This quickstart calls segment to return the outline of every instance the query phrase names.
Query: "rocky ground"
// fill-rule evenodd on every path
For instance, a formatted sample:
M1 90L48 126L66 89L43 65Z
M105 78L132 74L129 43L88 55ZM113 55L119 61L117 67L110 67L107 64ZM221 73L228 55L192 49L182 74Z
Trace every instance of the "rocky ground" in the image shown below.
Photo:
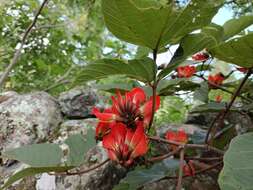
M95 127L96 123L95 119L91 118L91 110L93 106L99 104L99 98L96 92L90 88L77 88L61 94L57 99L44 92L37 92L21 95L14 92L7 92L0 95L0 151L17 147L24 145L43 142L62 142L70 134L80 133L86 135L88 125ZM116 166L109 162L102 167L90 173L76 176L55 176L44 174L28 178L16 184L9 189L15 190L36 190L109 190L123 178L126 174L126 169ZM184 128L188 134L195 135L197 140L202 141L205 135L205 130L201 129L209 123L214 115L204 116L199 114L190 116L185 125L167 125L159 127L158 134L162 135L170 128ZM187 190L214 190L219 189L216 181L217 175L211 173L206 175L201 175L194 179L189 178L183 182ZM26 167L25 165L15 161L2 159L0 162L0 186L12 174ZM92 158L93 162L87 162L88 164L82 166L82 168L87 168L106 159L106 154L99 144L89 152L88 158ZM175 189L175 180L163 180L158 182L147 184L143 189L154 190ZM241 125L251 126L251 119L240 119L239 116L231 115L227 121L233 123L239 129Z

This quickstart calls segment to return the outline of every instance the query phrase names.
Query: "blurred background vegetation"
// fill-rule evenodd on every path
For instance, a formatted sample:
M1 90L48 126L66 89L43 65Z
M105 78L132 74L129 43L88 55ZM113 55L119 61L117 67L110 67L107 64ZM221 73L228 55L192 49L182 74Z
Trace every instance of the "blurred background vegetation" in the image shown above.
M117 57L130 59L140 55L140 50L136 56L137 47L128 44L118 40L111 35L105 27L102 16L100 0L50 0L48 5L44 9L23 50L22 55L16 67L12 70L11 75L8 79L3 90L13 90L22 93L38 90L43 90L57 96L61 92L67 90L74 86L71 82L78 74L79 67L83 65L88 64L97 59L107 57ZM0 0L0 75L9 63L15 51L20 45L20 41L25 30L32 21L36 12L42 1L40 0L14 0L8 1L4 0ZM156 122L159 124L166 122L180 123L184 121L190 106L190 102L182 96L177 96L167 97L163 99L162 106L157 115ZM227 0L224 6L233 12L234 17L252 12L252 0ZM117 83L125 83L124 78L112 78L105 80ZM181 6L188 2L187 0L173 1ZM135 86L130 79L126 85ZM159 0L166 4L172 0ZM218 92L211 95L211 99L214 99ZM100 81L101 85L107 81ZM83 84L74 84L77 85L85 85Z

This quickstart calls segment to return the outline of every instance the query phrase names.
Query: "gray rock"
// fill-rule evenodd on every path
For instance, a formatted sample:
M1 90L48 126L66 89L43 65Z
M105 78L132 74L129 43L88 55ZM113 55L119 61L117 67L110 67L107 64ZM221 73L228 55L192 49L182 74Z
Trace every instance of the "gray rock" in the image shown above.
M61 93L58 100L60 104L62 112L68 117L73 118L88 118L91 113L91 111L94 106L98 101L98 98L96 94L96 91L90 88L89 87L85 88L78 87L66 92Z
M242 134L253 129L253 123L252 116L251 116L246 113L230 112L226 117L224 120L225 127L226 126L234 126L238 134ZM192 114L189 114L186 123L189 124L198 125L204 128L208 128L213 121L216 117L218 113L196 113Z
M5 101L0 104L0 126L1 124L0 133L0 149L4 150L6 149L13 148L28 144L39 142L44 140L57 128L59 124L62 120L62 117L58 105L52 96L44 92L36 92L31 94L21 95L14 95Z
M114 164L110 162L108 162L108 163L101 167L88 173L74 176L57 176L56 179L56 189L59 190L110 190L112 189L114 185L118 183L120 179L124 177L126 173L126 169ZM83 170L84 170L103 161L103 160L107 159L107 156L105 152L102 147L98 146L97 147L91 150L88 154L88 159L90 164L86 164L82 166L78 169ZM91 161L96 160L96 162L91 163L93 162Z
M3 101L1 101L0 106L0 151L14 148L29 144L45 141L52 135L62 121L62 117L59 106L53 97L48 94L44 92L35 92L30 94L20 95L14 92L9 92L0 95L0 97L8 97ZM11 160L6 159L1 161L0 162L0 176L5 180L9 176L18 171L24 169L25 165ZM35 184L36 179L30 178L26 181L25 189L31 184ZM23 189L24 184L20 182L18 189ZM0 181L0 184L4 182Z

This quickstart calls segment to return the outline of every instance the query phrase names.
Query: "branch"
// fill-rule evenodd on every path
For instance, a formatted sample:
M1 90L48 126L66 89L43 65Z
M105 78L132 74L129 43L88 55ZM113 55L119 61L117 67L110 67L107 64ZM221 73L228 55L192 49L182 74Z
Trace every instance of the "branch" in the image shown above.
M151 119L149 124L148 131L149 131L153 123L155 111L156 103L156 93L158 82L156 80L156 73L154 70L154 79L153 79L154 81L152 87L152 112ZM155 64L156 64L157 54L157 50L155 50L157 49L153 50L153 59Z
M185 148L181 149L180 154L180 164L179 169L178 180L176 190L181 190L182 188L183 171L184 163L184 149Z
M35 25L37 21L38 17L41 13L43 9L49 0L44 0L40 7L39 8L35 16L33 21L26 30L22 38L20 47L16 50L14 56L2 75L1 74L0 81L0 87L3 86L4 83L13 67L16 65L21 54L21 52L25 43L26 43L27 38L32 30L32 29Z
M87 173L96 169L102 166L111 160L107 159L106 160L97 165L94 166L86 170L79 171L75 172L71 172L67 171L62 173L54 173L54 175L69 176L74 175L78 175L82 174Z
M212 123L212 124L209 128L206 138L206 143L209 144L209 136L211 133L211 138L210 140L211 144L214 136L215 136L216 130L222 126L224 120L228 113L229 113L230 109L238 96L239 96L242 89L244 85L248 79L251 75L252 73L252 69L249 69L249 70L242 81L241 82L239 86L231 98L231 100L229 104L224 111L220 112L218 115ZM218 125L215 125L218 120Z
M177 148L173 151L163 155L151 158L146 161L153 162L163 160L178 153L182 148L183 147L179 147Z
M185 148L192 148L201 149L210 150L219 154L223 155L224 153L225 152L221 150L209 145L205 144L186 144L174 141L170 141L165 139L163 139L159 137L153 136L152 136L147 137L151 140L164 143L178 146L183 146Z
M208 83L209 83L216 88L228 93L233 95L235 93L231 91L230 91L225 88L221 86L211 82L206 79L205 77L197 75L193 75L195 76L204 80L204 81L208 81ZM250 99L241 95L239 95L237 96L245 100L246 101L250 102L251 104L252 100L253 99Z

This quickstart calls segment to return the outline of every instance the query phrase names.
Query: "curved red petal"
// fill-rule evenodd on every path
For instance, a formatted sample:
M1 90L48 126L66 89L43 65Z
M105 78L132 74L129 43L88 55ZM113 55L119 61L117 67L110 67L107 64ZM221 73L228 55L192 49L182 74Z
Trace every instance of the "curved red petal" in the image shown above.
M125 144L129 146L134 134L134 131L131 129L127 129L127 131L125 139Z
M175 141L176 139L176 133L172 131L167 131L166 135L165 136L166 139L171 141Z
M145 137L145 133L143 125L138 125L132 137L131 141L129 145L131 150L135 149L135 148L140 141L140 138L141 140L144 135Z
M179 130L177 136L177 141L185 143L188 142L188 137L184 130Z
M130 157L134 159L135 158L139 156L141 156L145 154L146 154L146 153L148 150L148 140L145 134L144 133L142 137L141 138L140 140L139 138L139 142L138 144L132 152Z
M119 162L119 161L115 152L115 151L109 149L107 150L108 156L109 158L114 161Z
M116 115L112 113L104 112L106 113L101 113L99 109L95 107L94 107L92 111L93 114L99 119L103 121L112 121L116 119Z
M126 93L126 97L130 98L133 103L138 105L142 103L146 100L146 95L143 89L139 87L135 87L137 88L133 88L130 92Z
M104 136L110 132L110 124L108 123L103 122L99 122L96 128L96 139L101 140Z

